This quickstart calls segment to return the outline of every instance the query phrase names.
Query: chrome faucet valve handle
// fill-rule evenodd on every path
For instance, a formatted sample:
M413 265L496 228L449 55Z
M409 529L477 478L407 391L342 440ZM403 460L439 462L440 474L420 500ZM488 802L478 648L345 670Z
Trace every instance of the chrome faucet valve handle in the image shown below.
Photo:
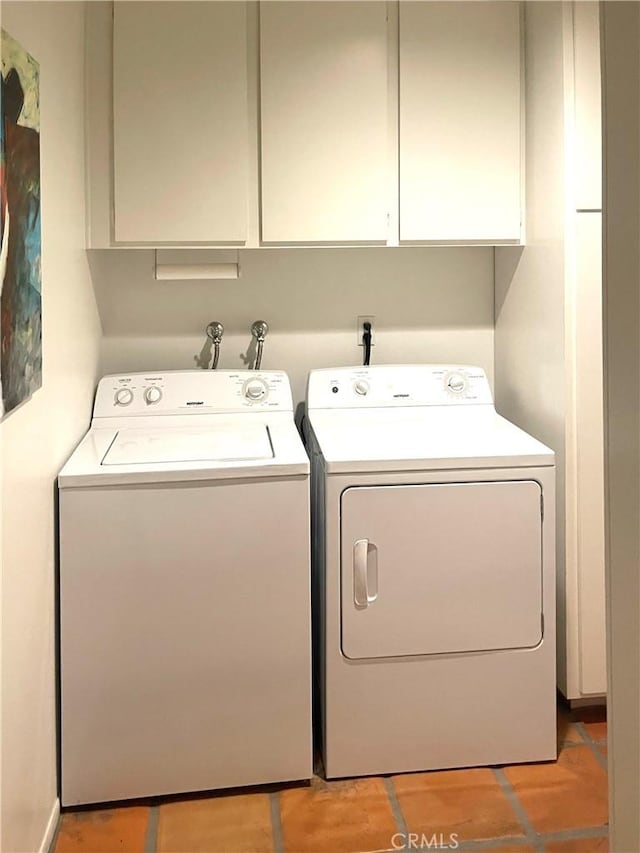
M224 333L224 327L222 323L216 321L212 321L206 328L206 332L207 336L211 339L213 343L221 343L222 338Z
M255 370L259 370L261 366L264 342L269 329L267 322L258 320L251 325L251 334L256 339L257 345L256 356L253 368Z
M269 327L266 321L257 320L252 324L251 329L251 334L259 341L265 342L264 341L269 330Z
M219 360L221 343L224 332L224 328L223 324L217 321L212 321L206 328L206 332L207 336L213 343L214 352L211 367L213 370L217 369Z

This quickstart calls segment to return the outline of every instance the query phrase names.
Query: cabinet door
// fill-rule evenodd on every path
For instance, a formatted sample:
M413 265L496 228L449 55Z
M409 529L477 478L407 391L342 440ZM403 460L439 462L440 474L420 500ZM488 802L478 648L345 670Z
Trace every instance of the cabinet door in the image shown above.
M520 4L510 2L400 2L400 238L405 241L517 242L520 238L521 98L520 34Z
M120 2L114 4L114 237L119 242L207 242L242 243L246 238L247 202L247 89L246 4L238 2Z
M387 236L387 152L388 148L386 3L382 2L264 2L260 9L261 78L262 240L266 242L352 242L385 241Z

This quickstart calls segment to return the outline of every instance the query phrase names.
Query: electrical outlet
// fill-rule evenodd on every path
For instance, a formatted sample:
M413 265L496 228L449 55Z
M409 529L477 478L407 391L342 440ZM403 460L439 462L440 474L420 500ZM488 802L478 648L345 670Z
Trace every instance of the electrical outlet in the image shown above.
M375 346L375 315L358 315L357 320L357 342L358 346L364 346L362 338L364 331L363 324L368 321L371 325L371 346Z

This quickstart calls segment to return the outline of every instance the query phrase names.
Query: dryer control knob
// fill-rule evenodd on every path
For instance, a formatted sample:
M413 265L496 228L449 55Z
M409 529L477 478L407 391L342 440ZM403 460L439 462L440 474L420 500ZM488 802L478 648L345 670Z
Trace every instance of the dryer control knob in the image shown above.
M368 382L364 380L357 380L354 384L354 389L355 393L361 396L367 396L370 387Z
M159 387L155 386L150 386L145 390L144 395L145 402L148 404L154 404L159 402L162 398L162 391Z
M466 390L467 382L465 376L460 373L451 373L447 379L447 389L454 394L461 394Z
M114 397L114 401L116 405L123 406L128 406L132 402L133 398L133 391L129 388L121 388L116 391Z
M256 402L266 399L268 391L265 383L259 379L252 379L247 381L244 387L244 395L248 400Z

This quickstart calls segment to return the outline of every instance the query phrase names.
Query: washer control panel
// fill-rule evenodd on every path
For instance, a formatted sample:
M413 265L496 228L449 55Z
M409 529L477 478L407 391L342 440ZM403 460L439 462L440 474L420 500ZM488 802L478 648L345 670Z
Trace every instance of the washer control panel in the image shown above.
M445 386L447 391L456 395L463 395L468 391L469 385L469 381L468 376L458 370L456 371L452 371L445 379Z
M105 376L99 381L94 406L94 417L105 417L213 413L230 413L255 410L260 411L271 410L294 411L289 380L283 371L210 371L196 370L192 371L170 371L162 373L139 373Z
M324 408L394 407L411 406L493 404L491 390L484 370L479 367L464 365L430 365L379 365L366 367L313 370L308 377L307 407L311 409Z
M126 387L122 387L116 389L114 396L114 401L115 405L122 406L127 406L131 404L134 398L134 393L130 388Z
M266 401L269 394L269 387L267 382L262 378L250 378L244 382L243 389L244 397L250 402Z
M151 385L146 388L144 392L144 398L145 402L149 405L154 405L160 402L162 399L163 392L161 387L157 385Z

